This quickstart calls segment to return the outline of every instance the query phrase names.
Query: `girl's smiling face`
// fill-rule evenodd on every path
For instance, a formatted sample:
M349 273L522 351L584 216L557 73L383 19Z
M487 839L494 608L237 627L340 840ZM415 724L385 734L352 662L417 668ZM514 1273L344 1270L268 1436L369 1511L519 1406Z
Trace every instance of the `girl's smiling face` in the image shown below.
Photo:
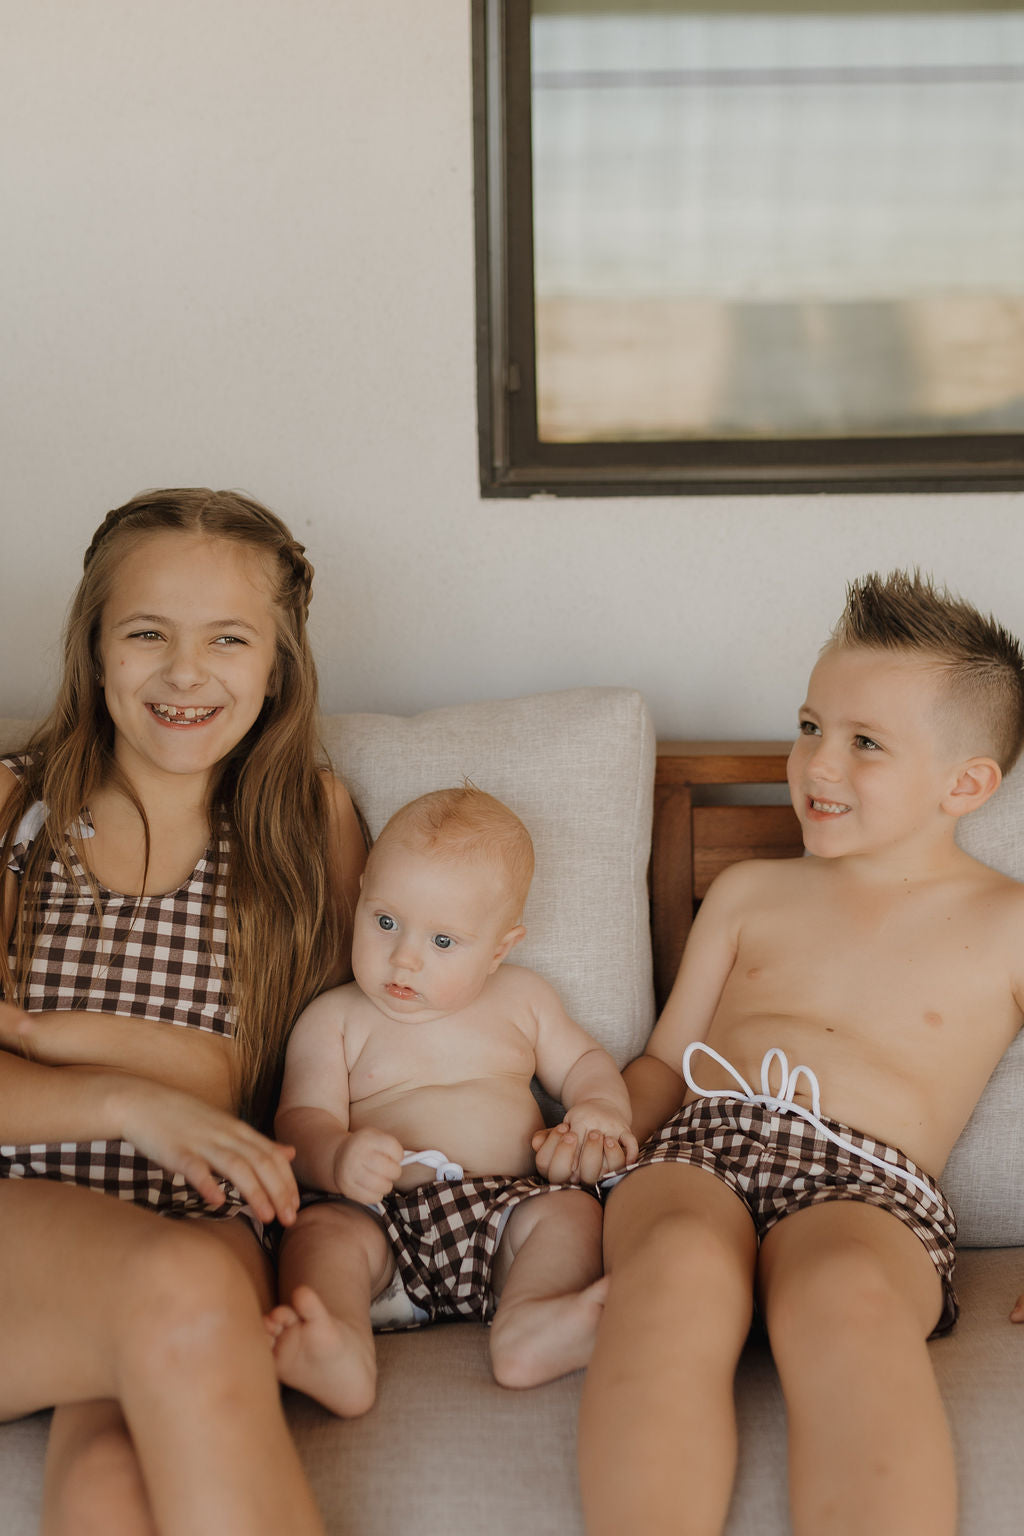
M264 556L241 542L171 530L148 533L120 560L103 610L99 638L99 667L106 705L115 728L114 757L133 783L141 776L196 775L207 781L217 764L242 740L259 715L271 686L277 648L277 615Z

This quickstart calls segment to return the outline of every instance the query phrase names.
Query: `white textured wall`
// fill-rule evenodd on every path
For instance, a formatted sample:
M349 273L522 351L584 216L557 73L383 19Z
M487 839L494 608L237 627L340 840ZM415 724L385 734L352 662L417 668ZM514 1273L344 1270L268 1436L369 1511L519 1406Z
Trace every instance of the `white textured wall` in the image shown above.
M3 640L0 713L35 710L52 683L56 634L84 544L103 512L146 485L185 483L243 487L278 508L308 544L319 574L315 629L327 707L398 710L588 682L633 684L648 694L662 735L777 735L789 731L809 662L841 603L846 579L868 568L920 563L1024 631L1024 495L603 501L481 502L476 487L469 3L455 0L0 0L0 389L0 608Z

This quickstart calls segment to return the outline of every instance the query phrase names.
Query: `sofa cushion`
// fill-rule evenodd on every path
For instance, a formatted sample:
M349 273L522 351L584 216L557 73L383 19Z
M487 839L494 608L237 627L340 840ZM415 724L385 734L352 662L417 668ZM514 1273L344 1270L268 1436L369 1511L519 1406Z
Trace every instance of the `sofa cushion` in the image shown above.
M960 1246L1016 1246L1024 1244L1024 1114L1024 1032L1017 1037L996 1068L972 1116L951 1155L941 1182L957 1215ZM1024 765L1018 765L987 804L958 823L958 841L970 855L1018 880L1024 880Z
M642 1050L654 1020L647 869L650 850L655 742L648 711L640 693L622 688L581 688L503 701L448 706L409 717L357 713L324 718L323 737L334 766L365 817L373 838L396 808L426 791L460 784L465 778L509 804L528 827L535 845L536 871L525 914L526 937L511 959L536 970L557 988L568 1011L623 1064Z

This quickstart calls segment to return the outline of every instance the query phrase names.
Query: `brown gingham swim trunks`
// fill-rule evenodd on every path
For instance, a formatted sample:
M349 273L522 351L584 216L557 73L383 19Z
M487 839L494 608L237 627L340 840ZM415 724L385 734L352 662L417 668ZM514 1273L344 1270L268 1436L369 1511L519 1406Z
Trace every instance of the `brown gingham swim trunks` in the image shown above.
M423 1185L404 1193L394 1192L385 1197L378 1215L394 1252L397 1268L409 1299L432 1320L444 1317L464 1317L489 1323L497 1306L492 1291L493 1266L507 1217L522 1200L564 1189L580 1190L580 1186L551 1185L537 1175L510 1179L503 1177L472 1177Z
M417 1313L416 1322L399 1326L414 1326L444 1318L472 1319L487 1323L492 1319L497 1303L492 1291L493 1266L508 1215L525 1199L570 1189L596 1199L595 1191L578 1185L552 1185L537 1175L512 1178L501 1176L446 1178L404 1192L393 1191L377 1206L360 1207L378 1219L393 1250L398 1278ZM303 1204L342 1201L344 1197L311 1192L303 1197Z
M603 1182L605 1191L638 1168L669 1162L685 1163L706 1170L721 1180L741 1199L752 1217L759 1242L778 1221L801 1209L836 1200L856 1200L881 1207L905 1223L923 1244L942 1280L943 1310L932 1337L948 1332L957 1320L959 1306L952 1278L955 1261L956 1222L952 1209L935 1180L914 1165L903 1153L819 1114L807 1115L789 1099L714 1093L683 1106L643 1145L636 1160L623 1173Z

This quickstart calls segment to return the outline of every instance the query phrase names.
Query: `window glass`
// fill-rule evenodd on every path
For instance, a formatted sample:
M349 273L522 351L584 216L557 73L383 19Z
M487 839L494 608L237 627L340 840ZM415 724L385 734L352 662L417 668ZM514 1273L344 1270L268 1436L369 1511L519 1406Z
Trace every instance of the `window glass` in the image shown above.
M530 20L536 429L540 443L803 439L1024 432L1024 13L1020 7L693 9L685 5L620 6L535 0Z

